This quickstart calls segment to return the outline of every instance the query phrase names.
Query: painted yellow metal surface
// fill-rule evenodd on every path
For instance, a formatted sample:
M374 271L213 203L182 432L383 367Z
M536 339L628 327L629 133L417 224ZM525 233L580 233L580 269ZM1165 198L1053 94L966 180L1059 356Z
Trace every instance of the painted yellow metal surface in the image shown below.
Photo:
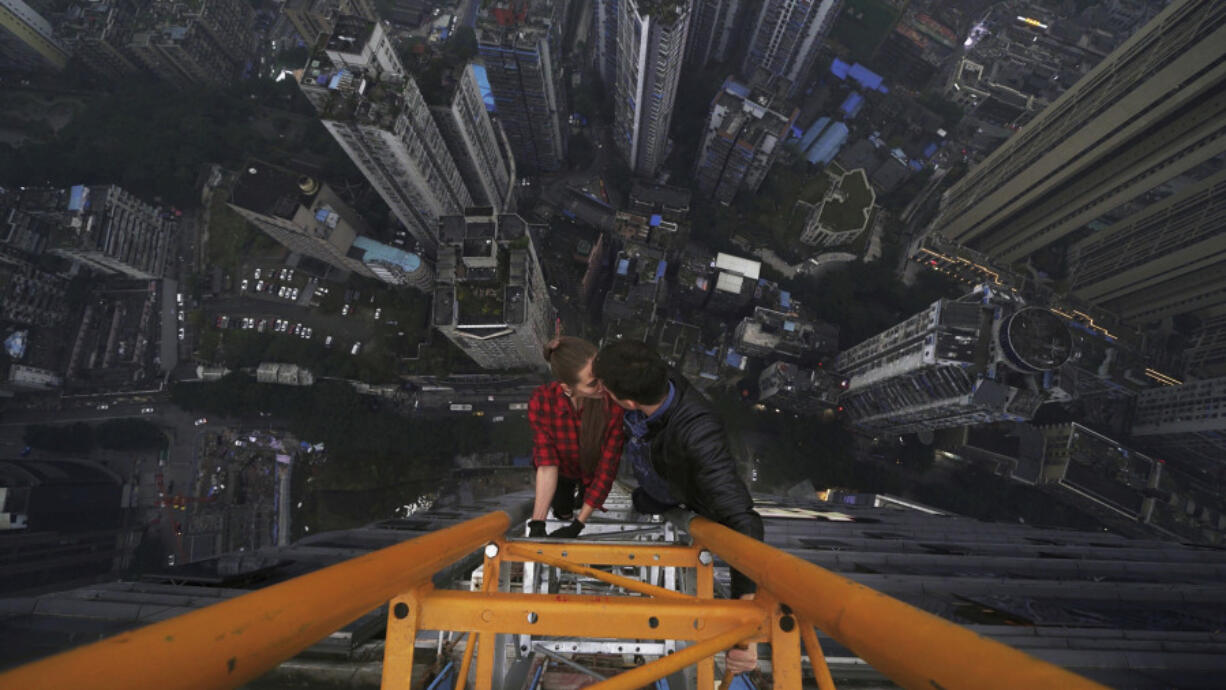
M0 687L25 690L79 688L127 690L133 688L232 688L250 681L366 613L378 608L399 594L427 582L433 574L507 531L510 519L504 512L496 512L287 581L19 667L0 676Z

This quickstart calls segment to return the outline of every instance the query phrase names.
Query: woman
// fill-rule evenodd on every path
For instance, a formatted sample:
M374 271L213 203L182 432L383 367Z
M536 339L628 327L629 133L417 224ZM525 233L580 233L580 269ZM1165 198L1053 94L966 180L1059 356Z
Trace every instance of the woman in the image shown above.
M545 537L545 520L551 507L556 519L572 522L547 536L573 538L581 532L594 510L602 507L618 471L624 438L623 410L610 402L600 383L591 372L597 349L593 344L580 338L563 336L550 341L543 350L555 381L536 388L529 403L529 418L534 434L533 462L536 469L535 503L528 535L532 537Z

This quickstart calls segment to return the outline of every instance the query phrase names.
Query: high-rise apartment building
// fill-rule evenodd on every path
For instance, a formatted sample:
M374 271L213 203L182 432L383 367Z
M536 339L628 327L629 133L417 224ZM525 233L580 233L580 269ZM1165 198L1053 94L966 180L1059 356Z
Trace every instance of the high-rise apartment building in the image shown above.
M627 0L593 0L592 15L592 24L590 33L596 69L606 90L612 89L617 82L618 48L618 28L622 2Z
M115 185L89 187L76 185L70 189L64 223L57 227L48 244L50 252L104 273L117 274L139 279L158 279L164 273L175 224L166 210L146 203Z
M1188 371L1201 375L1214 376L1226 376L1226 310L1219 309L1206 316L1201 324L1192 335L1184 350Z
M653 178L668 154L669 130L690 20L690 3L684 0L621 0L618 24L616 88L614 92L614 144L636 175Z
M517 168L535 173L557 171L564 165L567 151L566 116L564 73L560 60L563 27L560 20L564 3L551 0L532 0L527 2L500 0L482 9L476 27L479 51L488 79L497 117L509 140Z
M553 337L555 316L528 225L520 216L512 214L495 215L490 209L470 209L467 215L442 217L433 310L433 325L485 369L544 368L546 364L541 354L543 345Z
M429 254L438 246L438 221L443 216L460 214L474 202L415 81L407 75L382 24L353 16L341 17L326 45L326 57L313 57L303 75L299 86L319 112L322 122L398 218Z
M823 38L832 25L842 4L841 0L764 0L759 8L754 22L748 50L742 66L742 74L749 76L761 69L790 81L790 94L804 89Z
M1195 381L1143 391L1137 398L1132 430L1133 435L1161 450L1204 468L1212 468L1219 472L1226 466L1226 377Z
M255 38L252 29L253 10L249 4L240 0L204 0L198 3L176 1L155 4L138 16L131 39L127 46L128 54L157 77L179 88L187 88L195 84L227 84L239 74L253 54Z
M942 299L920 313L840 354L836 367L848 380L848 387L840 402L855 425L875 431L897 434L998 421L1022 421L1030 419L1047 396L1043 374L1058 368L1070 358L1073 339L1064 321L1046 309L1025 306L1018 296L982 285L959 300Z
M1101 306L1138 325L1178 314L1226 305L1226 188L1226 172L1219 172L1094 233L1071 248L1069 257L1070 289L1077 297Z
M357 236L369 233L369 228L361 216L337 196L331 188L307 176L259 161L249 161L238 174L228 201L228 206L290 250L319 260L334 267L368 277L376 277L363 261L348 256Z
M764 368L758 380L758 402L768 408L800 414L818 414L836 407L838 398L842 390L840 377L822 368L804 368L791 362L777 361Z
M330 35L333 31L338 17L346 15L355 15L373 21L379 21L380 18L372 2L368 0L287 0L281 11L302 39L309 46L314 46L321 36Z
M64 69L70 57L70 51L55 35L51 23L32 7L21 0L0 0L0 70L20 72Z
M780 153L800 110L787 102L781 93L760 87L751 87L733 77L728 77L712 103L705 133L698 153L695 170L695 182L700 192L728 205L739 191L756 192Z
M70 7L65 17L55 28L56 35L73 53L79 64L107 79L115 80L135 74L140 70L140 66L125 50L132 37L137 14L132 7L124 3L110 3L78 2Z
M1226 68L1221 67L1222 45L1226 45L1226 5L1210 0L1176 0L1002 145L945 193L941 210L930 227L948 238L984 252L1009 265L1089 225L1114 218L1113 213L1179 176L1205 177L1205 163L1226 150Z
M722 62L728 58L730 50L734 42L734 28L737 24L742 10L750 4L742 0L694 0L692 11L691 29L686 49L686 61L688 66L695 69L701 69L713 62Z
M430 107L448 150L456 164L474 205L493 207L497 213L514 211L514 196L516 180L515 158L510 151L506 136L499 122L492 120L485 107L481 91L472 64L459 68L447 78L447 86L438 92L440 103L431 103Z

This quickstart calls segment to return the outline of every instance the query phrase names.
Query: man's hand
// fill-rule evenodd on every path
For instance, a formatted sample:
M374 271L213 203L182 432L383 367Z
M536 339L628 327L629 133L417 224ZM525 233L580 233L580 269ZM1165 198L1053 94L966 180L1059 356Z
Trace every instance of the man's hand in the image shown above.
M758 664L757 643L752 643L746 646L737 646L727 651L725 659L725 671L735 675L752 671L756 669Z
M542 520L530 520L528 523L528 537L533 538L542 538L546 536L546 523Z
M571 524L560 528L547 535L552 538L576 538L585 527L585 523L579 520L574 520Z

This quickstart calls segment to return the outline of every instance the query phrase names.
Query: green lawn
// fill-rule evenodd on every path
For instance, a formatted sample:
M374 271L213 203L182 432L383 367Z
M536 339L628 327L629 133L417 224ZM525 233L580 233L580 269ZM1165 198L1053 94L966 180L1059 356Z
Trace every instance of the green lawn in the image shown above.
M843 203L832 201L824 206L821 219L823 223L836 232L845 232L861 227L865 220L864 210L872 204L872 194L862 173L843 177L842 187L845 197Z

